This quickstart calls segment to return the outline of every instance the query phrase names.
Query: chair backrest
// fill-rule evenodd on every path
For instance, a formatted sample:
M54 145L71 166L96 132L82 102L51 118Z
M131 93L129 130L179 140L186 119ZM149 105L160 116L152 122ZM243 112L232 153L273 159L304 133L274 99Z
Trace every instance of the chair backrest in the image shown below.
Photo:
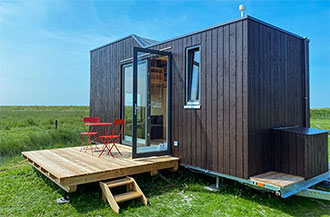
M120 137L121 135L124 123L124 119L118 119L114 121L113 130L112 135L114 136L118 136ZM121 127L120 128L119 134L115 135L116 127L117 126Z
M95 123L100 122L100 117L84 117L83 120L84 123L88 122L91 123Z

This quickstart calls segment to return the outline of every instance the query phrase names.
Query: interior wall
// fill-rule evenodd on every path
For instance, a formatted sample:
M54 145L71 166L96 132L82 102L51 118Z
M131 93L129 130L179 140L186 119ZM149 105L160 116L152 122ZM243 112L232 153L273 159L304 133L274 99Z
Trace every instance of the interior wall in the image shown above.
M161 94L155 93L157 94L151 94L151 99L152 103L151 107L152 107L151 111L151 115L164 115L164 107L166 107L166 102L163 100L167 98L167 88L162 88ZM157 89L157 92L159 89L157 88L152 88L151 89L151 93L152 93Z

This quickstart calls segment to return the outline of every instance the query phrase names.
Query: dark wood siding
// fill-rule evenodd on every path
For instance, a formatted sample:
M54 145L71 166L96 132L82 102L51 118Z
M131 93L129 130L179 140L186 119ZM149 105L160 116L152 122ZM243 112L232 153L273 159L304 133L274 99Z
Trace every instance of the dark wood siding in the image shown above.
M328 171L328 150L327 133L311 135L288 132L284 130L273 130L272 133L272 148L274 156L273 161L273 166L272 170L279 172L300 176L304 177L305 179L309 179L313 177Z
M270 142L270 128L285 126L304 126L305 113L306 113L304 97L304 72L305 69L304 64L305 60L304 53L304 40L258 22L252 20L248 20L248 100L248 104L249 154L249 177L272 170L270 161L273 157ZM283 167L288 167L288 162L283 161Z
M304 40L286 32L264 24L253 19L246 18L161 43L149 48L157 50L168 47L172 47L168 49L172 54L172 139L171 143L174 156L180 157L181 164L189 165L230 175L245 178L271 170L273 161L277 159L281 161L280 169L288 169L289 164L282 155L275 155L270 142L270 128L295 125L300 126L308 125L306 115L309 111L304 100L306 86L304 74L306 66L305 61L305 47ZM95 50L91 52L91 59L90 116L101 116L102 121L112 121L120 117L121 109L121 65L120 61L132 57L132 48L139 45L131 36L124 39ZM195 45L201 45L201 109L185 109L185 48ZM179 141L179 147L173 147L173 141ZM298 147L291 147L293 152ZM299 159L298 155L293 159Z
M247 88L247 20L242 20L180 38L149 48L154 49L158 49L170 46L173 58L172 65L172 130L172 146L174 141L179 141L179 147L173 147L173 155L180 157L180 163L184 165L190 165L235 176L248 178L247 164L248 160L247 127ZM185 109L185 49L195 45L201 45L201 109Z
M132 57L134 46L139 46L137 42L131 37L129 37L111 44L92 51L90 55L91 60L90 71L90 116L97 116L101 118L102 122L112 122L116 119L120 119L121 109L121 65L120 61Z

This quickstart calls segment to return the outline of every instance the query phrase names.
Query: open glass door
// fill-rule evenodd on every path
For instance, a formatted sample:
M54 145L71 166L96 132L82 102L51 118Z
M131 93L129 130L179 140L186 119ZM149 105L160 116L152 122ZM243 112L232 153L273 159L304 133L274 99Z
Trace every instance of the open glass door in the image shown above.
M132 140L133 146L133 158L142 157L162 155L171 154L171 144L170 146L171 136L170 124L171 118L170 110L171 102L171 53L143 48L134 47L133 54L133 136Z

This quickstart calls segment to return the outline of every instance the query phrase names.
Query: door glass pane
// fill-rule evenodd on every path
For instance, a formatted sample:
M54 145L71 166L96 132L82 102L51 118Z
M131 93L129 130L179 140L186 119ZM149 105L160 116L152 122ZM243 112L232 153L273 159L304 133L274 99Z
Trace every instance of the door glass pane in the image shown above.
M146 120L147 112L147 72L148 74L147 68L148 70L147 60L138 60L137 81L137 126L136 124L137 130L137 147L141 146L145 146L147 144L146 135L147 134L146 130L147 118Z
M132 64L123 66L123 94L122 98L123 102L123 116L124 118L123 143L124 144L132 145L132 139L133 117L133 68ZM138 67L138 80L137 103L138 107L137 112L137 139L138 143L146 144L145 136L146 134L145 128L146 122L145 120L146 114L147 96L146 98L147 90L147 61L140 61Z
M167 144L167 65L168 57L148 54L139 52L138 55L138 68L137 105L137 153L165 151L168 149Z
M122 95L123 104L123 113L124 121L123 140L123 144L133 145L132 144L132 132L133 122L132 124L133 116L133 67L130 63L130 65L127 65L123 66L123 76L122 74L123 80L123 92L122 90L123 96Z

